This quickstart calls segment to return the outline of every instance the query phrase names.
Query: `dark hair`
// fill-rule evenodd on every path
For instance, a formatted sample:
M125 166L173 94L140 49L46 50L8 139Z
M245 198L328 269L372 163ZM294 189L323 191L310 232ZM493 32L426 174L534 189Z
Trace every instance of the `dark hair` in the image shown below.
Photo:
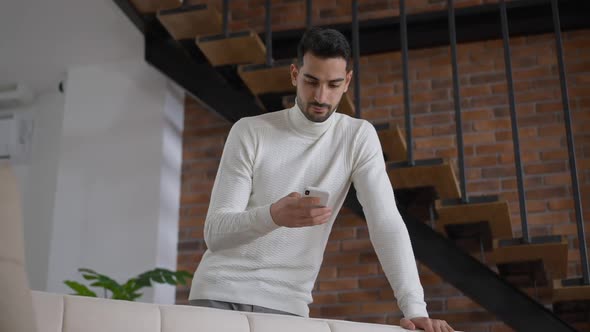
M337 30L315 27L306 31L302 37L297 48L298 58L298 65L303 66L303 58L306 53L310 52L315 56L321 58L343 58L346 62L346 67L347 71L351 69L351 47L344 35Z

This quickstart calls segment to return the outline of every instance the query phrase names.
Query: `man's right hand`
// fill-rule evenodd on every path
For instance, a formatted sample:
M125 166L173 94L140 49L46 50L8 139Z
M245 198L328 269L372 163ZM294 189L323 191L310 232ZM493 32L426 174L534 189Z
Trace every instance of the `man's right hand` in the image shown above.
M329 221L332 213L332 208L319 206L321 199L314 197L306 197L302 198L300 194L295 192L293 192L271 205L270 210L272 219L278 226L291 227L303 227L320 225Z

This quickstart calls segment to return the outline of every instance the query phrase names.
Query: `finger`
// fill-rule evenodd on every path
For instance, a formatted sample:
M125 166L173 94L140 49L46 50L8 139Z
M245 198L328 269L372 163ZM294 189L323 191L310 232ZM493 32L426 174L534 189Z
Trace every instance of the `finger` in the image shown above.
M304 197L299 200L300 206L304 207L305 206L319 206L320 204L320 198L316 197Z
M415 326L409 319L403 318L402 318L400 322L400 326L405 329L410 330L415 330Z
M447 332L454 332L454 329L445 321L443 321L445 326L446 326L446 328Z
M332 212L330 208L318 207L313 207L307 206L309 207L299 207L297 212L296 213L297 216L302 219L306 219L313 218L315 217L324 215Z
M442 322L439 321L435 324L433 324L433 328L435 332L445 332L447 331L443 329L443 325Z
M330 214L330 216L332 212L331 208L309 208L307 217L312 217L321 216L326 214Z
M286 196L288 197L297 198L301 198L301 194L300 194L296 192L292 192L288 195Z
M329 221L330 217L329 215L321 215L323 216L311 217L302 218L298 225L302 227L309 226L314 226L324 224Z
M331 218L331 214L325 214L321 216L319 216L314 218L314 222L313 220L314 225L321 225L326 223L329 222L330 218Z
M319 224L327 222L330 218L331 217L331 213L325 213L323 214L318 216L312 217L312 222L315 224Z
M432 320L428 319L427 319L425 323L422 327L423 328L425 332L435 332L434 326L433 328ZM437 331L436 332L441 332L439 331L441 330Z

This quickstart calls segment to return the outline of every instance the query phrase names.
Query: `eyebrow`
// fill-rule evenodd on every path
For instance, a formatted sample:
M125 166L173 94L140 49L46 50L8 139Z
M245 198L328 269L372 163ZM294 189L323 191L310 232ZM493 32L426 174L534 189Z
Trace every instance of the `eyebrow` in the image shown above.
M309 74L302 74L307 78L309 78L313 80L319 81L319 79ZM336 83L344 81L344 78L337 78L339 79L330 80L329 83Z

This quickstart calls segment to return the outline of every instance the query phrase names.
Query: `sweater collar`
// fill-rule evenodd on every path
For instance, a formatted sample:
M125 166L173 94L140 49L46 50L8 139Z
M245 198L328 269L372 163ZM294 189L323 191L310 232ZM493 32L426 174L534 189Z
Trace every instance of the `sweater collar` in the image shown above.
M297 103L292 108L288 110L288 116L290 124L294 130L298 133L307 137L314 138L318 138L328 130L331 126L334 121L335 115L333 115L337 112L333 112L325 121L320 123L311 121L307 119L300 108Z

